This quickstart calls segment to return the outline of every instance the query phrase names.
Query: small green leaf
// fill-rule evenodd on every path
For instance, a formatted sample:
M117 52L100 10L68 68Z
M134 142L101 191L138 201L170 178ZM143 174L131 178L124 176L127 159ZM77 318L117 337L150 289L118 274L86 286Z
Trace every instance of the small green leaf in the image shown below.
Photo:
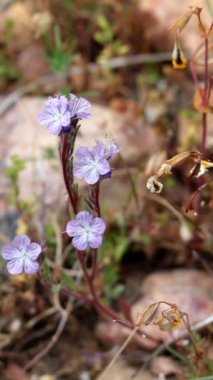
M59 293L62 287L62 283L59 283L55 285L52 287L52 292L55 293Z
M115 300L119 298L123 292L125 288L126 287L122 284L119 284L117 285L112 289L111 290L110 298L113 300Z
M44 158L48 160L54 159L56 158L56 154L55 149L54 149L51 147L48 147L44 148Z
M49 280L49 282L52 278L52 272L48 264L46 259L42 262L41 269L42 273L45 279Z
M71 290L75 290L76 288L76 284L72 277L68 275L63 271L62 272L61 277L62 281L62 285L63 285L67 288Z
M114 284L117 280L117 274L115 268L112 266L108 266L104 268L104 283L108 285L110 287L114 285Z

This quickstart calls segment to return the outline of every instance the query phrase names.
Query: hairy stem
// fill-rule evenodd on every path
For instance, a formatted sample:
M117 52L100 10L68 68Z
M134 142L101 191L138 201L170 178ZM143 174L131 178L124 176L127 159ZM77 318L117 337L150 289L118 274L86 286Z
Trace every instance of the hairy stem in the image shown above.
M209 78L208 59L208 36L206 36L204 42L205 40L205 62L204 81L204 85L203 104L204 108L207 108L208 106L209 86ZM207 113L205 112L203 113L202 114L202 131L201 150L202 155L205 156L206 143L207 133Z
M69 159L69 148L70 150L69 143L69 134L67 133L63 133L61 137L61 143L62 145L60 155L62 166L64 181L69 198L70 203L72 207L74 213L77 214L77 198L72 189L72 185L69 171L68 167L67 167Z

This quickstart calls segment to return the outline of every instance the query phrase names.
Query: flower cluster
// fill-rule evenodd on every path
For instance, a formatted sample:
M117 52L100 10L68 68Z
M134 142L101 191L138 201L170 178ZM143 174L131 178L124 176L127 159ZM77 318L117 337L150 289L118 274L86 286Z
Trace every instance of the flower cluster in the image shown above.
M39 123L44 126L54 135L60 135L61 132L70 131L72 128L72 121L77 119L90 118L91 114L90 110L91 106L90 102L82 97L79 98L71 93L68 100L65 96L59 95L54 96L56 97L49 97L45 104L43 111L39 114L38 119Z
M114 156L119 150L115 143L108 143L105 145L100 141L97 140L95 145L91 151L86 147L81 147L77 150L76 155L76 159L73 165L73 173L76 178L83 179L89 184L92 185L98 182L99 179L103 177L111 177L111 169L108 160Z
M7 266L8 272L12 275L17 275L23 273L23 272L30 275L37 273L39 269L39 265L37 260L42 250L41 246L37 243L31 242L29 237L26 235L18 235L13 239L11 243L6 244L2 249L2 255L4 259L8 261Z
M87 211L82 211L77 214L76 219L68 222L66 229L68 236L72 237L72 244L77 250L82 251L86 250L88 247L93 248L99 248L102 243L102 236L104 232L106 227L105 223L102 219L98 217L94 217Z

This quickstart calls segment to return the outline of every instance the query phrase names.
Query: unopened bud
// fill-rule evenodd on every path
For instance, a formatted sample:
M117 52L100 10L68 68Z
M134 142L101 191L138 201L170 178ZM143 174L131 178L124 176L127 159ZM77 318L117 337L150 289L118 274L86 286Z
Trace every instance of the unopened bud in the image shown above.
M187 64L187 59L183 53L180 47L175 43L172 55L172 63L174 68L177 69L182 69L186 68Z

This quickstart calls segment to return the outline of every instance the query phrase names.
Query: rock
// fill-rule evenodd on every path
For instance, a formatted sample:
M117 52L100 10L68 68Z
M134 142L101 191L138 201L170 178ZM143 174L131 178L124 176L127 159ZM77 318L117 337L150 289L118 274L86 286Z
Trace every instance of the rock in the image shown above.
M153 375L157 376L162 375L167 376L176 375L180 374L180 368L179 364L175 362L173 358L166 356L161 355L153 359L151 366L151 371Z
M191 325L203 320L213 313L212 277L205 272L189 269L179 269L171 271L163 271L149 275L141 284L141 293L143 297L133 305L131 311L132 318L134 322L147 306L155 302L164 301L178 306L181 311L187 313ZM171 336L169 332L161 331L158 326L152 324L142 329L145 333L147 332L148 336L156 341L164 341ZM159 308L159 315L162 311L169 308L165 305ZM183 325L179 328L173 329L174 334L179 330L183 330Z
M140 292L142 297L132 305L131 310L132 321L135 322L145 309L148 306L155 302L164 301L172 304L176 304L180 309L180 311L187 313L191 325L203 320L213 313L212 277L205 272L191 269L176 269L178 270L163 271L148 275L141 284ZM146 335L143 336L135 335L135 339L131 344L137 344L141 347L150 350L156 349L158 345L167 340L171 335L171 333L163 331L156 325L151 324L147 326L141 327L141 331ZM129 334L129 330L118 323L101 322L97 329L97 336L104 342L121 344ZM172 334L176 335L181 332L185 331L182 324L181 327L172 329ZM159 308L158 316L161 316L162 311L169 308L166 304Z
M11 4L5 11L1 13L0 32L0 42L5 43L5 36L8 35L7 40L7 48L9 52L19 52L23 49L27 47L33 41L32 24L31 15L28 9L27 5L22 2L17 1ZM11 25L9 31L8 30L8 25Z

